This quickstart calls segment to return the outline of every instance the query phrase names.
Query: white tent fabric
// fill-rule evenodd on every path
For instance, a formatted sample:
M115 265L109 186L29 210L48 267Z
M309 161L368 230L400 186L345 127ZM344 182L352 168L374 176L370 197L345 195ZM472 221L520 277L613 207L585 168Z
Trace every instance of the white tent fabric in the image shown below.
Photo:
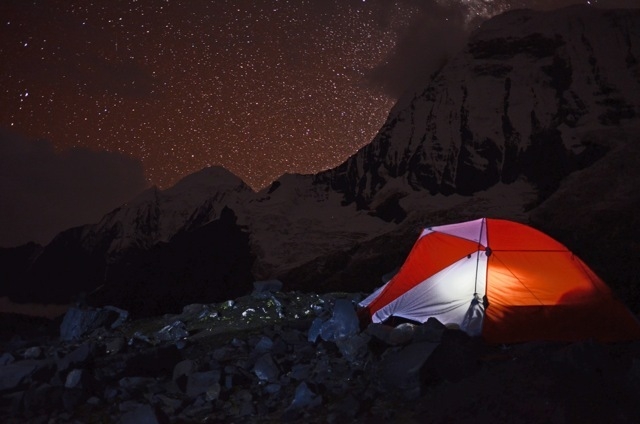
M357 304L361 307L365 307L369 305L384 289L388 285L390 281L388 281L385 284L377 289L370 295Z
M484 251L478 251L456 262L425 280L379 310L372 315L372 322L383 322L392 315L424 323L430 317L436 317L445 324L453 324L462 325L465 315L476 292L481 299L485 294L486 282L487 257ZM437 299L438 303L433 303L433 299ZM360 305L365 306L362 301Z
M422 237L432 232L437 232L454 236L473 241L479 243L483 246L487 247L487 240L486 219L478 219L476 220L460 223L439 226L425 229L422 233L420 237Z

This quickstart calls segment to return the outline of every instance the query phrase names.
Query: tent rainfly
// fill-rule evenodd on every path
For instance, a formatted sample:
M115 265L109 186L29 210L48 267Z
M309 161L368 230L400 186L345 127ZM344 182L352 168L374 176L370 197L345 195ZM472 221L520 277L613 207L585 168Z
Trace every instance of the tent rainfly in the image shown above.
M482 336L488 343L509 343L538 340L573 341L589 339L600 341L620 341L640 338L640 324L625 306L614 297L610 289L586 264L563 245L545 234L526 225L505 220L484 218L476 220L424 229L397 274L383 287L361 302L361 314L376 322L382 322L393 316L425 323L431 316L448 325L454 324L471 335Z

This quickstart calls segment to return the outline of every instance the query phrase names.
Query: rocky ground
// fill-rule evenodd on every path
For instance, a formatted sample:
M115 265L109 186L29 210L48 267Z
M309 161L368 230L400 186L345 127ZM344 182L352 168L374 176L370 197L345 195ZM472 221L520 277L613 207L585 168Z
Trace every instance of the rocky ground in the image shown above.
M337 423L358 422L502 423L585 423L589 422L640 423L640 344L554 343L536 342L507 346L491 346L432 320L420 326L405 323L395 326L372 325L361 332L353 305L362 297L358 294L335 293L321 295L277 291L278 285L272 282L257 286L251 295L218 304L189 305L179 314L134 320L118 308L72 308L51 334L48 330L10 334L5 324L0 347L0 416L3 423L116 423L299 422Z

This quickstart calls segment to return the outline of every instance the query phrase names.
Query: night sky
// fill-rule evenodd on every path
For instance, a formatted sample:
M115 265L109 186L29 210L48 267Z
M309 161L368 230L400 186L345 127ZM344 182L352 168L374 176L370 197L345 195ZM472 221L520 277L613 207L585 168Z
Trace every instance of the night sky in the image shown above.
M312 173L338 165L374 137L401 91L426 75L462 45L465 35L485 19L515 6L548 8L589 1L427 0L126 0L81 1L65 0L4 0L0 1L0 193L5 200L0 208L0 247L32 239L46 240L63 227L92 221L152 183L164 189L186 175L209 165L223 165L258 190L286 172ZM15 229L34 227L25 217L42 221L42 210L61 215L62 223L48 217L44 225L52 228L43 236L43 229L18 236ZM635 0L621 1L615 5L633 5ZM69 217L69 209L86 212Z

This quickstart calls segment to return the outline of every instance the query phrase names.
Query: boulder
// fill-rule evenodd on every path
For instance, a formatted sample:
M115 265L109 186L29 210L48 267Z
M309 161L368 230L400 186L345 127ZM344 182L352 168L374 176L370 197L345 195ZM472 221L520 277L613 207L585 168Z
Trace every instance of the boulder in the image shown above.
M480 342L476 339L472 338L462 330L447 330L443 333L441 342L430 356L422 371L423 375L423 381L429 384L433 382L445 381L456 382L472 375L480 368L479 358L480 350Z
M254 366L253 371L258 378L263 381L274 382L279 378L280 372L277 366L273 360L272 355L268 353L266 353L257 359Z
M285 411L283 418L285 420L290 420L296 418L303 409L310 409L322 405L322 397L312 391L305 382L301 382L296 388L293 400L289 406Z
M67 370L72 367L76 367L84 364L88 362L90 358L95 351L95 347L92 343L88 342L84 343L77 348L61 358L56 361L57 369L62 372Z
M137 404L129 411L121 415L119 422L121 424L159 424L168 422L168 418L160 411L147 404Z
M388 351L380 364L380 380L382 385L382 389L389 392L400 391L404 398L409 399L414 399L421 394L421 371L430 356L438 346L438 343L428 342L418 342L406 346L398 350Z
M23 399L23 407L25 411L32 414L37 413L46 413L58 409L62 406L62 394L64 389L61 387L56 387L46 383L42 384L35 384L25 391Z
M320 333L320 337L326 341L332 341L349 338L359 332L359 321L353 304L348 299L336 299L332 317L321 326Z
M24 354L23 352L23 357L26 359L40 359L43 355L43 351L42 347L38 346L34 346L25 350Z
M80 309L72 306L67 312L64 317L60 327L60 339L64 341L76 340L92 331L102 327L109 327L113 324L121 320L121 313L114 309L101 308L97 309L93 308Z
M274 280L255 281L253 284L253 290L252 295L253 297L264 298L265 294L268 299L270 293L278 292L282 290L283 284L281 280L272 279Z
M443 334L447 327L435 318L430 317L426 322L414 328L413 341L418 342L426 341L431 342L440 342Z
M181 378L187 378L197 369L193 360L186 359L186 360L181 361L176 364L173 370L172 379L176 381Z
M91 380L91 376L86 370L80 369L72 369L67 375L65 382L64 387L68 389L87 389L89 384Z
M194 398L208 391L215 385L219 383L221 376L221 372L218 370L211 370L213 371L195 372L188 376L186 388L185 392L189 397Z
M174 342L185 338L189 336L189 332L186 328L186 324L179 320L177 320L165 326L155 333L156 339L163 341L170 341Z
M0 367L0 392L15 390L28 380L39 368L41 365L42 361L26 360L22 361L16 362Z
M9 353L8 352L4 352L1 356L0 354L0 366L8 365L9 364L15 362L15 357Z
M379 323L370 323L366 329L366 333L387 344L392 346L403 345L412 341L416 330L416 326L410 323L403 323L395 327Z

